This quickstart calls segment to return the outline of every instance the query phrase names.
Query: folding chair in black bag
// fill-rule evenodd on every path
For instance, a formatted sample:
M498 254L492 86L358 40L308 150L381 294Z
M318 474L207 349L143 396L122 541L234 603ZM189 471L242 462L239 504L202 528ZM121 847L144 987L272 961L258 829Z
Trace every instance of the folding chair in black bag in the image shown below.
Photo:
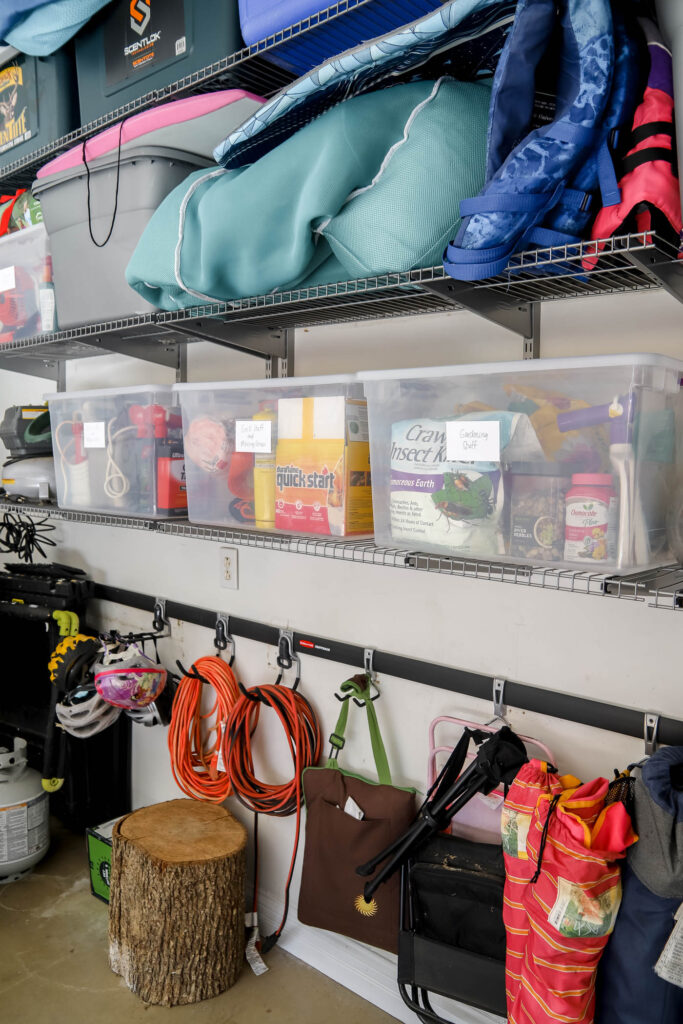
M446 1020L432 1007L432 996L443 996L506 1017L505 962L506 944L502 913L505 871L501 847L476 843L446 833L430 839L403 868L401 882L401 925L398 960L398 987L403 1000L424 1024L442 1024Z
M401 867L402 882L398 972L399 989L405 1002L425 1024L449 1024L431 1005L431 995L441 995L506 1017L505 968L506 939L503 918L504 861L501 847L478 843L443 833L453 816L477 793L489 794L499 785L509 786L528 757L522 740L506 726L493 735L477 730L465 729L408 831L356 871L366 877L377 872L364 888L364 899L369 902L377 888ZM470 740L479 747L474 761L463 771Z

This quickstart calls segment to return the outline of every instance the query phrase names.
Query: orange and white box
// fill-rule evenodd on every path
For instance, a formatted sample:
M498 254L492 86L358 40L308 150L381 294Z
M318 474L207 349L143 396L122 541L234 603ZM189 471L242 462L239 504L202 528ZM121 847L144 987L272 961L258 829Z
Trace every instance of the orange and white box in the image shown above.
M367 409L365 401L341 396L281 398L278 404L278 437L276 458L275 529L338 536L372 533L373 528L371 480Z

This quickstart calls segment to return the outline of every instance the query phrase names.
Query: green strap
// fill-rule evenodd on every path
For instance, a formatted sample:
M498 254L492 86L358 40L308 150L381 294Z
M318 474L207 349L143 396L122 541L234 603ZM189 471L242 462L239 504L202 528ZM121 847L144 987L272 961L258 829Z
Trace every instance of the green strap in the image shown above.
M371 694L370 677L360 675L348 680L340 686L341 692L350 695L342 704L338 720L334 731L330 737L330 742L334 750L326 763L327 768L338 768L338 755L345 742L345 733L348 721L349 708L354 697L365 701L365 706L374 760L380 784L391 785L392 780L385 748L383 743L373 702L370 699Z

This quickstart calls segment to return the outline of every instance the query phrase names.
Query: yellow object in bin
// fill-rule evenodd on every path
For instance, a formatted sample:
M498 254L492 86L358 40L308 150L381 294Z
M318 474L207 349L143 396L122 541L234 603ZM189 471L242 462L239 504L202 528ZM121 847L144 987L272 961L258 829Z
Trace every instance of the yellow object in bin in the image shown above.
M259 528L266 529L273 529L275 524L275 497L276 459L274 449L274 438L271 438L271 448L269 453L255 453L254 458L253 483L254 497L254 525ZM254 421L270 421L272 425L277 423L277 414L272 405L265 402L263 408L252 417Z
M278 405L278 439L276 452L275 525L277 529L337 536L373 532L370 462L366 402L340 395L324 397L280 398Z

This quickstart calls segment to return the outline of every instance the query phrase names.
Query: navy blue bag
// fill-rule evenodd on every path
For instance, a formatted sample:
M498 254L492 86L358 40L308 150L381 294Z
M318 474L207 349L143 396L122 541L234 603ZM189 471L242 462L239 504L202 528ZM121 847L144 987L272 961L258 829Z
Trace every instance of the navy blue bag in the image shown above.
M658 751L640 768L635 768L634 826L640 840L631 849L622 872L623 897L613 934L602 957L599 970L595 1022L602 1024L680 1024L683 1019L683 989L659 978L654 967L674 927L674 916L683 900L683 747L665 747Z

